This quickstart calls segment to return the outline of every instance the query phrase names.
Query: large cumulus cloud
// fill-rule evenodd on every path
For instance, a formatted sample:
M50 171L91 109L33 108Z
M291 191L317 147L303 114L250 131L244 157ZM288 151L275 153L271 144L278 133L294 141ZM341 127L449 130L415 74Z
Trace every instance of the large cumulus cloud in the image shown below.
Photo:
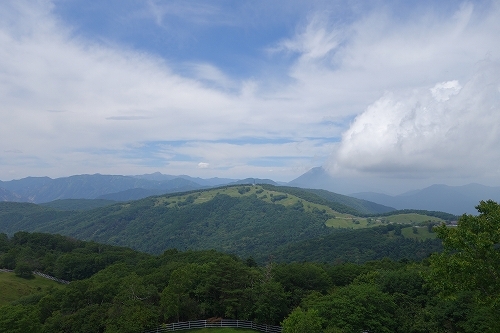
M475 175L479 176L498 175L500 158L500 62L487 60L478 63L471 78L464 82L455 80L439 82L432 86L394 92L387 92L357 117L342 137L342 141L335 159L336 167L356 170L361 172L381 174L404 175L410 174L424 176L433 173L441 173L446 177L454 176L461 177Z

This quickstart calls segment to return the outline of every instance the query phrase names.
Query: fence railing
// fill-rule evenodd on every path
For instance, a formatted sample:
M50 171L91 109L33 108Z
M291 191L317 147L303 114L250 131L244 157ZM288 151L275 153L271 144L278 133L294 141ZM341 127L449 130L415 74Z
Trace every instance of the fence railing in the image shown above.
M65 284L69 284L71 282L69 281L63 280L37 271L33 271L33 274L55 281L59 283Z
M33 271L32 273L35 275L41 276L41 277L55 281L59 283L65 284L69 284L71 282L69 281L64 280L48 275L38 271ZM14 272L14 270L4 269L0 269L0 272Z
M253 330L261 332L276 333L282 333L282 327L278 326L259 324L250 321L227 319L221 319L216 321L204 320L181 322L165 324L161 325L154 329L149 330L142 333L159 333L194 329L207 328L215 328L219 327L226 328L244 328Z

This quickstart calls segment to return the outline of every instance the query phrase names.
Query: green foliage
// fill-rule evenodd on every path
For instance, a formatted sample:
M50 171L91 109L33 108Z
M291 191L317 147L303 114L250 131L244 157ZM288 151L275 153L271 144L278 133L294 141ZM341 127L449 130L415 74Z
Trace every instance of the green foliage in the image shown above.
M36 308L32 306L16 305L8 305L0 307L0 332L19 333L23 333L30 332L34 333L41 332L39 322L37 316Z
M499 250L500 238L500 205L492 201L483 201L476 207L479 212L479 216L465 215L461 216L456 227L442 225L434 229L438 237L443 240L444 252L431 255L429 270L424 274L430 286L439 293L442 298L437 303L434 320L450 327L453 331L474 332L498 332L500 328L497 318L500 311L500 254Z
M238 193L240 194L244 194L250 191L250 187L244 186L246 187L242 187L238 188Z
M301 210L296 207L289 207L260 200L255 196L232 197L224 194L217 195L211 200L197 204L192 203L198 198L195 194L190 194L182 202L182 207L172 205L158 204L160 198L149 198L125 204L114 205L79 213L61 220L55 219L49 224L37 224L37 228L42 228L51 232L62 232L83 239L123 246L127 245L142 251L158 254L169 248L188 249L215 249L243 256L254 256L258 262L266 259L272 250L281 245L326 234L331 231L325 226L326 216ZM80 278L80 273L74 270L74 278Z
M252 309L252 316L256 322L267 324L277 325L281 322L288 312L287 299L290 296L285 291L279 282L274 281L264 281L258 285L253 291L252 289L253 296L252 298L254 303Z
M386 258L361 264L296 262L275 264L270 261L264 268L252 262L211 250L183 252L173 249L156 256L137 253L128 249L72 240L64 237L39 234L20 233L8 240L6 250L22 260L32 258L35 263L49 257L49 267L56 267L63 262L74 275L82 268L92 276L56 288L41 287L22 294L26 296L8 302L0 311L0 332L19 332L28 330L35 332L137 332L149 330L165 322L216 317L250 320L268 324L283 324L287 330L297 329L308 332L384 332L407 333L438 332L498 332L499 328L495 321L499 312L498 302L480 302L481 290L456 291L453 298L439 298L433 289L428 288L423 278L434 266L428 267L426 261L418 263L405 260L395 261ZM27 284L39 281L39 276L32 280L19 279L11 273L0 273L0 278L7 276ZM388 228L373 229L389 239L405 239L400 236L392 236ZM367 234L358 245L370 240ZM340 238L349 238L348 234L340 233ZM7 284L5 280L0 280L0 286ZM347 239L345 244L355 244Z
M272 196L271 201L274 202L286 199L287 198L289 197L285 194L278 194L280 195L276 195Z
M325 321L326 328L339 330L347 332L381 332L392 333L396 331L396 323L394 319L396 310L396 305L390 295L382 292L373 284L352 284L348 286L339 288L324 296L316 293L311 295L304 300L304 305L309 309L315 309Z
M312 291L319 291L325 293L332 284L330 277L325 270L323 265L312 263L292 263L288 264L280 264L275 267L273 271L273 278L282 285L284 289L290 296L290 307L295 307L299 305L301 299Z
M456 227L448 227L444 225L435 228L438 237L442 239L445 251L443 253L435 254L431 257L431 269L429 275L429 279L433 286L446 295L452 295L457 292L470 291L477 292L482 301L495 302L500 301L500 253L499 249L500 239L500 205L492 201L483 201L476 207L479 212L479 216L465 215L461 216Z
M335 229L330 235L322 236L299 242L282 246L275 253L275 257L285 262L298 261L321 262L333 263L338 262L350 262L361 263L372 260L378 260L386 257L395 260L399 260L405 258L411 260L420 260L427 257L432 253L441 250L441 244L440 240L434 239L429 239L424 241L416 239L409 239L399 235L389 233L394 228L402 228L398 226L387 225L373 228L353 230L349 229Z
M384 217L393 215L406 214L415 214L434 217L441 219L445 221L452 221L457 219L457 216L455 215L443 212L437 211L418 210L412 209L405 209L403 210L399 210L383 213L378 214L373 216L375 216Z
M17 232L7 243L4 253L0 252L0 268L14 269L18 276L28 278L32 276L32 271L40 271L64 280L78 280L87 278L106 267L116 262L122 261L131 262L137 262L140 258L144 258L146 255L127 249L89 242L85 242L58 235L54 235L39 233Z
M306 332L311 333L319 333L322 331L321 318L316 310L310 310L304 311L298 306L282 323L283 333L302 333Z
M68 211L83 211L108 206L116 203L117 202L112 200L98 199L61 199L53 201L47 203L39 204L42 206L54 208L59 210Z
M15 275L19 277L28 279L33 277L32 270L33 272L33 267L26 262L22 261L16 263L16 266L14 270Z

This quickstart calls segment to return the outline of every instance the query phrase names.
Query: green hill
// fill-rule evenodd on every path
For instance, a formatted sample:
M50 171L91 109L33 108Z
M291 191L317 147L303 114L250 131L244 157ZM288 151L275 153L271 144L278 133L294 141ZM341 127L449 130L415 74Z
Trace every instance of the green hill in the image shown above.
M389 223L409 223L406 214L393 215L372 211L374 215L384 215L384 217L370 217L345 204L350 202L344 198L344 203L335 202L336 195L328 196L324 193L320 196L310 191L296 188L262 184L258 185L239 185L150 197L140 200L114 204L83 211L63 211L49 207L23 203L0 203L0 232L11 234L21 230L64 234L75 238L122 246L127 246L145 252L157 254L169 248L185 249L213 249L245 257L252 256L263 261L281 247L295 243L326 236L338 228L359 229L380 226ZM411 216L414 221L425 221L433 219L437 223L443 220L419 214ZM370 206L358 199L352 201L365 212L370 211ZM68 202L64 200L64 205L82 206L82 201Z

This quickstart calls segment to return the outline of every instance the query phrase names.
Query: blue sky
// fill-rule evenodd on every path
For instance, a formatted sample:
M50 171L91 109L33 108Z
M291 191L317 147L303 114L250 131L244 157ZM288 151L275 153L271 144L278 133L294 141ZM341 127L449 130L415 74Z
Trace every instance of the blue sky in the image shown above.
M209 177L243 178L256 177L288 182L315 166L325 166L334 177L348 181L349 187L337 189L342 193L372 190L395 193L436 183L459 185L474 182L500 186L500 130L500 6L497 1L205 1L129 0L92 1L74 0L9 0L0 2L0 180L8 180L31 176L58 177L84 173L125 174L161 173Z

